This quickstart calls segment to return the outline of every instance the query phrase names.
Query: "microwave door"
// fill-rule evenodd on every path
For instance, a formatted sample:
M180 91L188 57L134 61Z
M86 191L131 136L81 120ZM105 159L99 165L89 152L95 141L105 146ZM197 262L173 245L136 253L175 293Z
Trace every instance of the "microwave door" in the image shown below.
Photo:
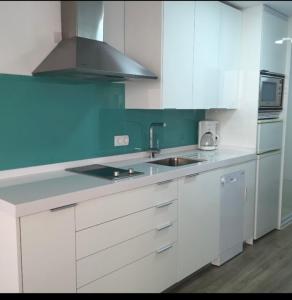
M282 84L280 84L281 80L267 77L268 78L262 78L261 82L260 93L260 107L265 109L266 107L267 109L272 108L281 109L282 103Z

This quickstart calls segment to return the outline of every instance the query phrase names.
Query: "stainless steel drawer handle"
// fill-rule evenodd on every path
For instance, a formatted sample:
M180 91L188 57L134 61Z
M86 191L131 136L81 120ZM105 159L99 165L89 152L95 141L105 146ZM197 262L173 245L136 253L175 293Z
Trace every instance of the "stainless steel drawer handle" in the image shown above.
M157 231L160 231L167 228L171 227L171 226L174 224L170 221L166 223L158 226L156 228Z
M185 176L186 178L190 178L195 177L199 175L199 173L193 173L195 174L190 174Z
M175 200L171 200L169 201L157 204L156 207L156 208L160 208L171 205L174 201Z
M157 185L160 185L167 184L173 181L174 180L165 180L167 181L158 182Z
M69 208L73 207L77 205L78 204L74 203L72 204L71 204L55 208L49 210L52 212L54 212Z
M163 253L164 252L168 250L173 247L173 243L172 243L170 244L169 244L160 248L157 250L156 249L157 254Z

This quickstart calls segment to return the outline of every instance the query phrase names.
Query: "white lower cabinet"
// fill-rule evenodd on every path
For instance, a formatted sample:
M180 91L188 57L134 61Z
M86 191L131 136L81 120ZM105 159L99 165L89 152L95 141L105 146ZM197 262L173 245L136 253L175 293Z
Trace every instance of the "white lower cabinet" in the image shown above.
M208 264L218 257L219 253L220 237L219 229L220 223L220 187L221 183L220 180L221 176L234 172L241 171L245 172L245 183L244 216L244 222L243 226L244 240L249 243L253 243L254 227L255 186L255 179L256 161L252 161L241 164L230 166L192 176L187 176L179 180L178 230L178 280L181 280Z
M118 244L118 245L103 250L95 254L88 256L77 261L77 287L79 288L125 266L141 259L144 257L171 245L177 240L177 223L170 222L137 237Z
M69 293L76 292L76 274L75 251L75 224L74 207L69 207L61 210L49 211L28 216L22 217L20 221L21 231L22 272L23 276L23 292L28 293L46 293L50 292Z
M258 155L257 164L257 183L255 223L255 239L259 238L276 228L278 224L279 210L280 185L281 167L281 151L275 151L273 152L269 152L265 154Z
M109 293L107 292L116 293L151 293L149 292L156 293L161 292L176 282L176 244L168 245L141 259L123 268L85 286L77 290L80 293Z
M213 170L151 185L133 190L83 202L74 207L68 206L20 218L20 239L21 267L20 280L23 284L22 292L65 292L69 293L138 292L161 292L208 264L218 257L219 252L220 202L220 179L222 175L241 170L245 171L246 184L244 239L252 241L253 235L255 176L255 160L242 164Z
M192 176L187 176L179 180L179 207L178 226L179 230L178 237L178 279L180 280L186 277L210 262L217 257L219 245L219 211L220 189L220 181L221 169L212 171Z

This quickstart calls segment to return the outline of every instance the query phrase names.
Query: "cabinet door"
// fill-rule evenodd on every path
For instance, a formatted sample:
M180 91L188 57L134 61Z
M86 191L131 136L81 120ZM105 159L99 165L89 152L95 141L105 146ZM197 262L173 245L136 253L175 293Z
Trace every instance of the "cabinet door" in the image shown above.
M206 172L193 177L186 177L179 180L179 214L178 222L179 229L178 242L178 275L180 280L186 277L210 262L218 256L219 244L219 225L220 191L220 181L221 170Z
M273 72L284 74L285 72L285 63L286 57L287 41L282 44L275 44L275 41L282 39L283 37L287 37L288 23L285 17L279 16L275 11L274 13L271 9L265 8L263 15L261 55L261 69L267 70Z
M241 12L234 8L220 2L221 17L220 28L219 53L219 68L220 72L219 81L219 89L218 108L236 108L238 104L238 91L239 77L240 55L241 31Z
M75 243L75 232L74 209L73 207L55 211L50 211L23 217L21 219L21 240L22 256L23 278L23 290L25 293L36 292L62 292L71 293L76 292Z
M125 82L125 107L128 109L162 109L162 81L161 77L162 71L162 17L163 1L125 1L125 54L155 73L159 78L155 80L137 80Z
M219 45L220 23L220 6L218 1L196 1L195 6L195 26L194 49L194 62L193 89L194 93L193 104L193 109L205 109L217 107L219 88L219 79L218 57Z
M192 109L192 104L193 62L194 32L194 1L165 1L163 10L164 16L163 20L164 24L163 29L163 108Z
M256 207L255 230L255 238L259 238L270 231L277 228L278 221L279 201L280 179L281 158L281 154L279 151L274 153L264 154L259 156L257 163L257 188Z

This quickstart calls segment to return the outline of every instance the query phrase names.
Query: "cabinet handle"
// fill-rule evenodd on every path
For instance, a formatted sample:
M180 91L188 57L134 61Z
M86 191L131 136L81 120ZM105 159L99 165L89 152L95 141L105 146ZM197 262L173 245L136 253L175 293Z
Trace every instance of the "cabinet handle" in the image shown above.
M190 178L195 177L199 175L199 173L193 173L195 174L190 174L185 176L186 178Z
M156 208L160 208L171 205L174 201L175 200L169 200L171 201L167 201L156 205Z
M163 181L162 182L158 182L157 185L161 185L169 183L173 181L173 179L169 180Z
M165 246L162 246L162 247L156 250L157 254L163 253L164 252L173 247L173 243L169 244Z
M156 228L157 231L160 231L167 228L171 227L171 226L174 224L170 221L166 223L158 226Z
M77 205L78 204L74 203L72 204L71 204L55 208L49 210L52 212L54 212L69 208L73 207Z

